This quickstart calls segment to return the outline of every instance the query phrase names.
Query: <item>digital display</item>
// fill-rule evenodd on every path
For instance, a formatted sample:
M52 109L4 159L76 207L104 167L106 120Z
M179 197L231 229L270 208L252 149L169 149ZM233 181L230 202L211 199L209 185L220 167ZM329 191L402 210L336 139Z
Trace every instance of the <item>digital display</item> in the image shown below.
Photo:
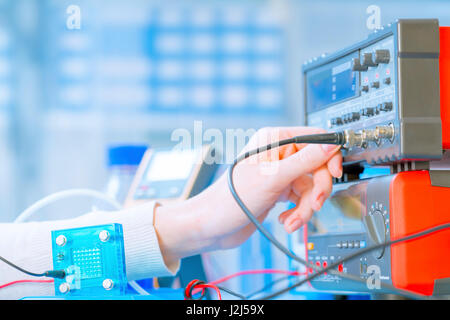
M311 234L350 233L364 232L364 227L362 221L362 217L365 216L366 211L365 190L366 184L354 184L347 188L335 191L331 197L326 201L320 211L314 215L309 228Z
M358 57L358 51L334 62L312 70L307 72L306 77L306 105L308 113L318 111L324 108L328 105L342 101L349 98L357 96L359 93L358 87L359 83L359 77L357 72L352 71L352 58Z
M153 156L145 176L145 181L156 181L179 180L186 180L190 175L198 155L198 150L185 150L175 151L172 150L168 151L162 151L156 152Z

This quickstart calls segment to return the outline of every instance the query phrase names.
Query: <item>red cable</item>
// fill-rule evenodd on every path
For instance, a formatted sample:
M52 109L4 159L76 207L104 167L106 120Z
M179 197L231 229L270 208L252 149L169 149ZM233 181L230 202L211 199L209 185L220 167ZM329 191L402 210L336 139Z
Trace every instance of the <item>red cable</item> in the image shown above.
M218 296L219 300L222 300L221 294L219 288L213 285L209 284L197 284L194 289L193 292L193 294L201 290L203 291L202 294L203 294L205 289L207 288L211 288L215 290ZM199 280L195 279L191 281L190 281L188 285L186 286L185 291L185 296L189 298L191 298L190 292L191 288L197 281Z
M262 269L258 270L247 270L238 272L219 279L208 283L203 285L196 285L192 293L195 294L199 292L202 287L200 286L207 286L215 289L221 300L220 291L215 285L229 280L235 277L244 275L259 274L282 274L296 276L306 275L306 272L291 271L287 270L271 269ZM192 280L186 287L185 292L189 292L192 285L196 280Z
M5 287L11 286L16 284L25 283L52 283L55 281L53 280L33 280L29 279L31 280L18 280L1 285L0 284L0 289L7 288Z
M213 288L216 292L218 296L218 299L221 300L222 300L221 294L219 288L213 285L209 284L199 284L201 285L197 285L196 288L202 289L204 290L206 288Z

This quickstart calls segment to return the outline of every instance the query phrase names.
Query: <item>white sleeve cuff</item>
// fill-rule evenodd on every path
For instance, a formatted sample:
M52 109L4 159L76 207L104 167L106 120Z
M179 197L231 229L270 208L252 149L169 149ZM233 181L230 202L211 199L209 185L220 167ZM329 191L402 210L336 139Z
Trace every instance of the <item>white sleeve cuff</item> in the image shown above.
M98 225L108 223L120 223L123 227L124 236L125 256L127 275L128 281L154 277L171 276L176 274L180 266L180 262L167 266L164 261L160 248L154 225L154 212L157 202L150 202L145 204L117 212L93 212L86 215L80 219L91 225Z

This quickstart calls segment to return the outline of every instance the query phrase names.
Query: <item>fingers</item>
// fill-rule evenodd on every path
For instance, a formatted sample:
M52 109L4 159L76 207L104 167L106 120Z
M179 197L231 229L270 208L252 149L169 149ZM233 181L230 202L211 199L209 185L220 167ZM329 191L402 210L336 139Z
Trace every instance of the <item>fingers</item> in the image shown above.
M343 173L342 166L342 155L340 151L336 152L327 163L328 169L332 176L336 178L341 178Z
M315 211L319 211L327 197L331 194L332 188L332 178L327 166L328 165L322 165L321 167L314 171L312 177L305 175L295 180L292 184L292 192L297 198L298 196L297 206L280 214L278 221L284 225L287 232L291 233L299 228L310 219ZM294 195L291 199L295 199Z
M339 150L340 146L330 145L321 145L311 144L287 158L280 161L279 172L279 177L284 183L288 183L300 176L314 171L329 161L332 157ZM340 161L334 159L332 165L336 165L335 161Z
M314 211L318 211L322 206L326 198L331 194L332 188L332 178L329 171L327 166L323 164L323 166L316 170L313 174L313 182L314 186L311 195L311 206ZM311 217L302 216L307 220Z
M312 189L308 189L304 194L295 208L288 210L288 216L284 222L285 230L289 233L293 232L299 228L305 223L309 220L313 213L313 210L311 204L311 197Z

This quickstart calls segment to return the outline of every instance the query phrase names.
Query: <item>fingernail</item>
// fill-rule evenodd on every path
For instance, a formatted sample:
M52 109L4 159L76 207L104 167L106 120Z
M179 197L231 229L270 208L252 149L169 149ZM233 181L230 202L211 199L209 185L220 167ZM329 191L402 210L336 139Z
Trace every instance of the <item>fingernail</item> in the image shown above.
M290 222L290 223L287 227L287 231L290 233L294 232L296 230L302 226L303 225L303 221L299 218L297 218Z
M323 151L324 149L325 153L331 153L339 148L340 147L335 145L329 144L323 144L322 146L321 144Z
M341 178L343 174L343 171L341 167L338 167L336 170L338 174L337 174L336 178Z

